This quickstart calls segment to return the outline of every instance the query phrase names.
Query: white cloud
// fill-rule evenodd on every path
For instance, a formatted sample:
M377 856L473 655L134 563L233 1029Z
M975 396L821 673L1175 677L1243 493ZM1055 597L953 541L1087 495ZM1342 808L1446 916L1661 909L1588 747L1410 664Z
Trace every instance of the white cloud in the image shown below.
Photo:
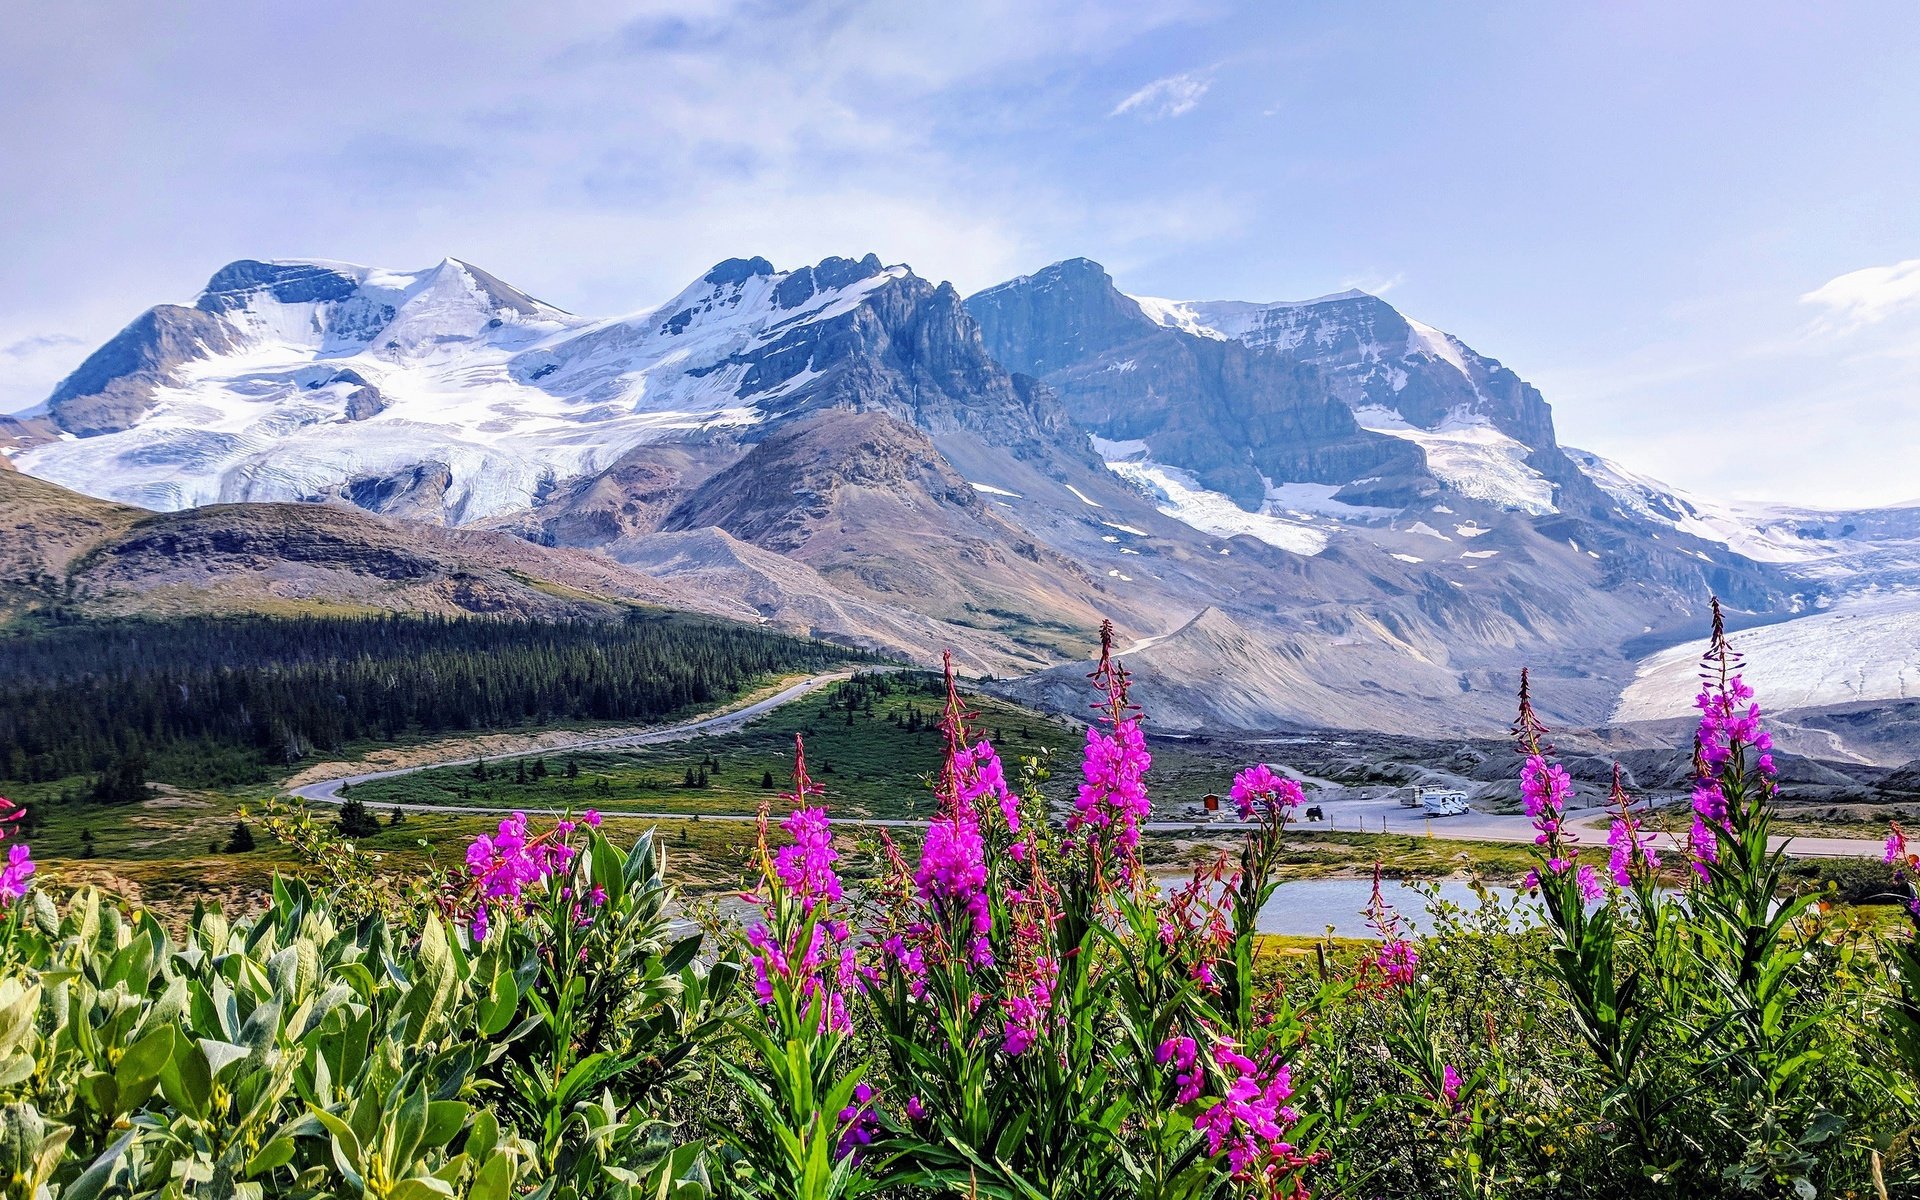
M1397 272L1389 276L1374 274L1350 276L1340 282L1340 289L1357 289L1378 297L1383 297L1405 281L1405 272Z
M1885 266L1865 268L1840 275L1801 297L1802 302L1828 308L1833 323L1851 326L1872 324L1903 310L1920 308L1920 257Z
M1181 116L1195 109L1210 87L1210 80L1196 73L1184 73L1161 78L1142 87L1125 98L1108 115L1114 117L1132 113L1147 119L1156 119Z

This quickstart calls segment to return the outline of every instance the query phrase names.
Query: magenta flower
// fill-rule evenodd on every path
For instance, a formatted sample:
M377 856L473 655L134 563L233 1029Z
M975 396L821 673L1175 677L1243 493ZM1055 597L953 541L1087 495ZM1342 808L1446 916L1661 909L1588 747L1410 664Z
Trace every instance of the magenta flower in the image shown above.
M840 1132L835 1151L836 1161L850 1159L857 1165L866 1147L872 1143L879 1123L872 1105L873 1091L865 1082L856 1085L853 1098L854 1103L842 1109L838 1114Z
M491 906L507 911L526 911L533 902L532 893L546 888L551 880L571 869L579 851L566 840L576 825L563 819L546 833L530 837L526 815L517 811L499 822L495 834L477 836L467 849L466 860L469 883L477 902L468 926L473 937L483 940L490 923L485 911Z
M29 846L22 842L16 842L9 848L7 863L0 870L0 899L10 903L23 897L28 889L30 879L36 871L36 865L32 860Z
M1087 833L1090 845L1116 850L1129 861L1140 844L1139 826L1151 810L1143 779L1152 761L1136 718L1126 718L1117 723L1109 734L1095 725L1088 728L1082 766L1083 780L1075 801L1075 812L1066 823L1068 834Z
M1070 845L1083 844L1098 877L1103 875L1107 857L1118 857L1116 874L1121 881L1131 881L1136 873L1141 824L1151 812L1144 779L1151 762L1136 708L1128 700L1128 673L1112 656L1114 632L1111 621L1103 622L1101 659L1090 677L1104 694L1099 720L1088 729L1082 764L1083 781L1074 802L1075 811L1065 823Z
M1418 951L1411 943L1403 939L1387 941L1374 955L1374 964L1388 983L1403 986L1412 982L1416 974L1420 958Z
M1253 820L1257 812L1280 817L1288 817L1295 808L1304 802L1304 796L1298 783L1279 774L1266 764L1256 764L1236 774L1230 793L1242 821Z
M1175 1072L1176 1093L1175 1104L1184 1105L1197 1100L1203 1089L1205 1080L1205 1072L1197 1067L1198 1046L1193 1038L1177 1036L1163 1041L1156 1050L1156 1062L1162 1066L1171 1065Z
M1696 872L1703 880L1708 874L1708 865L1717 861L1719 836L1730 831L1729 800L1723 786L1728 777L1753 769L1764 786L1770 788L1776 775L1771 735L1761 727L1761 709L1754 699L1755 693L1740 675L1740 658L1727 641L1718 599L1713 603L1713 632L1709 651L1702 661L1702 686L1694 701L1701 715L1696 736L1696 781L1692 797L1693 819L1688 841Z
M1600 900L1605 894L1604 887L1597 873L1591 865L1583 863L1578 865L1576 872L1576 884L1583 901L1590 904Z
M809 910L821 899L838 903L842 898L842 885L834 869L838 856L832 845L831 823L824 808L799 807L782 820L781 827L792 840L792 844L780 848L774 855L774 869L784 888Z
M801 1012L817 1012L818 1033L840 1033L852 1029L845 1002L845 989L860 986L852 930L846 922L833 916L831 906L842 899L843 889L835 868L831 823L824 808L808 807L805 800L819 791L807 778L802 740L795 735L795 789L788 797L797 807L780 823L791 842L773 851L767 847L767 817L762 813L759 836L764 892L751 898L763 908L764 920L754 922L746 934L752 951L747 965L759 1004L772 1008L785 989Z
M1455 1109L1459 1108L1459 1096L1462 1085L1462 1078L1453 1064L1449 1063L1443 1067L1443 1078L1442 1089L1443 1097L1449 1106Z
M1234 1179L1242 1181L1264 1178L1297 1163L1291 1146L1283 1140L1287 1129L1297 1120L1297 1113L1285 1103L1292 1095L1289 1068L1283 1064L1257 1064L1225 1044L1214 1050L1218 1065L1231 1073L1231 1081L1220 1099L1195 1119L1195 1128L1205 1134L1210 1156L1226 1156Z
M961 920L977 939L988 934L991 924L990 905L985 891L987 880L986 850L977 826L966 812L958 812L936 819L928 829L923 847L921 864L914 877L922 897L943 917Z

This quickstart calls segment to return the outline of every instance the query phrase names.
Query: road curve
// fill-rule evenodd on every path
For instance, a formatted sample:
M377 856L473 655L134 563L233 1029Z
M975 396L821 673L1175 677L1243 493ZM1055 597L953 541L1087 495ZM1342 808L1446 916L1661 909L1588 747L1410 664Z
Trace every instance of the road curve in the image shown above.
M561 746L546 746L513 753L487 756L492 762L592 749L615 749L673 742L697 736L731 732L776 709L828 685L851 678L855 671L845 670L811 676L749 705L693 720L627 734L582 740ZM482 757L476 755L338 777L288 789L288 794L308 803L341 804L340 790L344 787L436 769L475 764ZM398 804L405 811L450 812L485 814L543 810L496 806L425 804ZM738 819L756 819L748 815Z

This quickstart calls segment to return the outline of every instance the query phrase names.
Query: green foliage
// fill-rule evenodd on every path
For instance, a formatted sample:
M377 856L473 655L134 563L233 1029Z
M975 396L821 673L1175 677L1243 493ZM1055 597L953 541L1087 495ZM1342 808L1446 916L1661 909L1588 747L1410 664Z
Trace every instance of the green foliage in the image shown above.
M341 804L335 823L343 837L356 839L369 837L378 833L381 827L377 819L369 811L364 802L357 797L351 797Z
M25 781L46 781L99 772L98 798L112 802L142 798L147 779L194 785L248 784L317 753L408 736L574 721L648 721L727 698L757 678L866 657L856 652L717 620L636 611L626 622L568 622L415 616L332 618L207 617L92 622L0 634L0 771Z
M623 854L592 833L565 890L478 945L431 910L402 926L377 913L346 921L326 893L283 879L265 912L232 923L216 909L198 909L179 941L149 913L128 913L88 890L59 910L44 892L12 906L0 928L0 1166L15 1181L8 1194L54 1197L227 1195L502 1200L536 1187L542 1197L704 1197L698 1145L682 1147L663 1100L718 1032L737 966L697 964L700 935L674 935L661 860L647 837ZM606 897L589 922L574 908L574 888Z

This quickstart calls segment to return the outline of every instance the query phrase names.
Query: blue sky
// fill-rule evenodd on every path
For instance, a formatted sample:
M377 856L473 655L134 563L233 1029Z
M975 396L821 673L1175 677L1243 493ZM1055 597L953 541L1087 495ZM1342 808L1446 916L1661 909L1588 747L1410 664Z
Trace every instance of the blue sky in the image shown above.
M453 254L578 313L607 314L651 307L723 256L763 254L782 266L869 250L970 290L1075 254L1103 261L1126 290L1182 298L1296 299L1359 285L1507 363L1546 392L1565 440L1703 493L1840 505L1920 499L1920 7L1907 3L1318 4L758 2L493 4L41 5L0 18L0 228L0 411L34 404L87 352L152 302L188 300L217 266L239 257L325 257L414 268Z

